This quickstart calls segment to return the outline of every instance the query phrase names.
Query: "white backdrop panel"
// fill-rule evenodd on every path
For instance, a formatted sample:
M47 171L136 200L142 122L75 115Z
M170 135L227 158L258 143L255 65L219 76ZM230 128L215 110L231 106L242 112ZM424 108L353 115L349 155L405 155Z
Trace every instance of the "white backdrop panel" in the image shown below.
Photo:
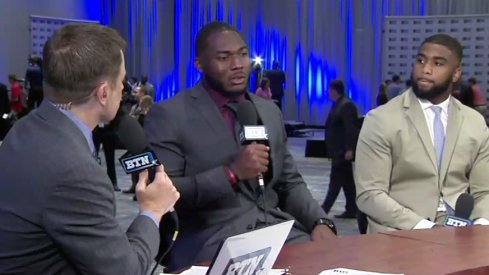
M73 23L100 23L97 21L90 21L71 19L48 17L33 15L31 15L30 18L31 45L31 54L39 56L42 56L42 53L44 45L47 40L53 33L55 31L61 27L66 24Z

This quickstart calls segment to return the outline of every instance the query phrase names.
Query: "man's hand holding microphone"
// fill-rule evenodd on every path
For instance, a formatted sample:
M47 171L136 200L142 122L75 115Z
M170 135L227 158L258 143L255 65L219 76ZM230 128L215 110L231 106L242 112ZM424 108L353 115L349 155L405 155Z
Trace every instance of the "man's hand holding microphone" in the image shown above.
M168 176L164 171L163 165L160 165L156 167L154 180L150 183L148 170L143 170L139 175L139 179L136 188L136 196L137 196L141 211L148 211L154 214L157 219L161 220L162 216L167 213L174 210L174 206L180 195L179 193Z
M263 144L250 144L244 146L234 161L230 166L231 169L236 175L240 180L246 180L256 178L260 174L266 173L268 171L269 159L269 152L270 148Z

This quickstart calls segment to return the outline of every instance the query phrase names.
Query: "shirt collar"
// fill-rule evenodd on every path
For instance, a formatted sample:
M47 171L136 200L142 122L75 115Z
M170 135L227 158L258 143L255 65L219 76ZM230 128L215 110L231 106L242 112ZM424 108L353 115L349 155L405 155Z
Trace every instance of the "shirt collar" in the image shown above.
M89 146L90 151L92 154L95 150L95 147L92 136L92 129L88 126L74 114L70 111L54 107L62 113L74 123L81 131L87 142ZM49 101L48 102L54 106L56 105L53 102Z
M203 88L207 91L209 95L217 106L219 108L221 108L231 101L235 101L238 102L246 100L245 94L240 95L235 98L230 98L225 96L221 93L213 89L207 85L205 81L202 81Z
M420 104L423 111L424 111L432 106L435 106L429 100L417 98ZM441 103L436 105L442 108L442 112L447 113L448 113L448 108L451 96L451 94L446 100Z

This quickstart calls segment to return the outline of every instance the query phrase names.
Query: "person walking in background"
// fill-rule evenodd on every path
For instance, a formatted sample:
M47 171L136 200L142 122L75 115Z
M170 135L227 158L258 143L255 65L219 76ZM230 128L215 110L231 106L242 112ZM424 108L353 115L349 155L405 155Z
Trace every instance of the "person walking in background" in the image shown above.
M334 80L330 82L328 90L330 99L334 101L334 105L328 116L326 123L325 139L328 155L332 160L332 164L328 191L322 206L325 212L328 213L336 200L339 193L342 188L344 192L346 200L345 212L339 215L334 216L338 218L356 218L357 214L357 207L355 201L356 197L352 163L354 159L354 153L358 136L358 119L357 108L353 102L345 95L345 89L343 81L339 80Z
M9 117L11 112L9 99L7 87L4 83L0 83L0 142L4 138L10 128L11 124L11 121Z
M255 93L258 96L263 98L267 100L272 100L272 95L270 87L270 81L268 78L264 77L261 81L260 84Z
M118 185L117 173L115 166L115 152L117 145L117 127L122 117L126 114L123 109L121 105L117 111L116 116L108 123L100 123L93 131L93 139L96 151L97 160L100 162L99 153L100 148L100 144L102 144L105 159L106 167L107 174L111 180L114 191L122 191Z
M138 104L139 106L138 111L133 113L132 116L137 119L141 126L144 126L144 121L147 113L151 107L154 103L154 101L152 97L148 95L144 95L142 96L141 96ZM131 193L135 193L135 188L137 183L139 179L139 175L137 174L131 174L132 186L128 189L123 191L123 193L129 194ZM133 196L133 200L137 200L137 196Z
M22 87L18 81L17 80L17 76L12 74L8 76L8 81L9 79L11 93L10 98L10 107L11 111L15 112L15 115L18 116L22 113L23 109L22 98Z
M465 83L463 82L457 87L458 93L458 97L455 97L463 104L478 111L475 107L474 100L474 92L472 87L469 83Z
M28 60L28 67L26 71L25 78L25 87L28 91L27 101L28 111L30 111L38 107L41 103L43 99L43 85L42 81L43 77L42 72L42 58L40 57L31 55Z
M388 99L386 91L387 89L387 85L386 83L382 83L379 87L379 92L376 99L377 106L383 105L384 104L388 102Z
M285 72L279 68L280 64L276 59L273 63L272 70L265 71L264 76L268 78L270 81L270 86L272 94L272 98L279 108L280 109L282 109L282 102L284 95L284 86L286 82L286 79Z
M145 75L144 74L141 78L141 83L137 86L141 86L145 88L144 89L147 95L151 96L153 99L154 101L155 99L155 95L156 97L154 85L148 82L148 77Z
M486 94L481 88L478 84L475 78L471 78L467 81L470 83L473 93L473 100L474 108L485 118L486 118L487 108L487 103Z
M388 100L392 100L392 99L400 94L406 88L404 88L399 75L395 75L392 77L392 81L391 83L387 85L387 89L386 93L388 98Z

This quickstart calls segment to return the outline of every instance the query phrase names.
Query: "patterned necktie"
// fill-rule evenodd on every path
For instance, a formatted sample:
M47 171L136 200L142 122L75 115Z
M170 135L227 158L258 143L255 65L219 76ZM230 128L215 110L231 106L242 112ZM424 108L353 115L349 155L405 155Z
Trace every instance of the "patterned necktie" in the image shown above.
M441 114L442 108L438 106L430 106L431 110L435 113L435 116L433 124L434 144L435 150L437 155L438 165L438 169L440 169L442 160L444 144L445 142L445 134L443 126L441 119Z

